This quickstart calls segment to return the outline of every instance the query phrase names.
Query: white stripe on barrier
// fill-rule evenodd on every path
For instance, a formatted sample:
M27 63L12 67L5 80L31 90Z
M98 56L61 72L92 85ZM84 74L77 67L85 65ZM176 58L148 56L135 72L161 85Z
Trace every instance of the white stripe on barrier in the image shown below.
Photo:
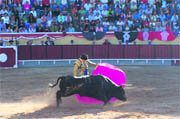
M113 61L117 63L118 65L120 62L121 61L131 61L133 65L135 62L136 61L145 61L145 64L148 64L150 60L151 61L159 61L162 63L160 64L165 64L165 61L174 61L175 65L177 61L180 61L180 59L90 59L91 61L95 60L94 61L101 63L104 61L107 61L105 62L109 61ZM53 62L54 66L56 63L57 62L68 62L68 63L70 66L72 62L73 63L76 59L59 59L55 60L56 59L52 60L19 60L20 64L21 62L23 66L24 66L26 62L38 62L38 65L42 64L40 63L43 62Z

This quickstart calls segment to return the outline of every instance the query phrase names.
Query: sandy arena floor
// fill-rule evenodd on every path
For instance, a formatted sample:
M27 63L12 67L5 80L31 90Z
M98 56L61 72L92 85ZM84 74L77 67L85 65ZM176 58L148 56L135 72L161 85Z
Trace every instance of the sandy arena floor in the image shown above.
M67 75L72 74L72 67L56 67L34 68L3 69L0 70L0 119L180 119L180 67L176 66L120 66L125 72L127 76L127 83L134 85L125 89L128 100L129 101L125 102L117 101L106 106L100 105L90 105L79 103L74 96L63 98L61 106L58 110L56 107L55 98L56 88L52 89L48 89L48 83L52 83L56 80L58 76L63 75ZM92 71L93 66L89 69Z

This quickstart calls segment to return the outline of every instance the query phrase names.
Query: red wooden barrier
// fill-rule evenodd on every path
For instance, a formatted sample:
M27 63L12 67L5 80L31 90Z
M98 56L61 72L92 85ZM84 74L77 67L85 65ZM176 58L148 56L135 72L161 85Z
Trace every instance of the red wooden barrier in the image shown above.
M140 55L139 53L140 58L145 59L150 59L154 58L154 47L151 45L142 45L138 47L140 48L139 51Z
M31 46L32 50L32 58L33 60L42 59L46 59L46 46Z
M95 45L94 46L94 50L93 55L94 53L94 58L98 58L96 59L103 58L108 58L108 45L97 45L99 46Z
M173 52L172 58L180 58L180 45L176 45L178 46L172 46L172 54Z
M31 46L19 46L18 49L18 59L21 60L27 60L31 59L30 53L31 51Z
M124 58L139 58L138 54L139 54L138 46L136 45L131 45L133 46L129 45L125 45L124 48L125 51Z
M170 50L170 46L160 45L156 46L153 47L155 47L155 51L156 55L155 53L155 58L159 59L163 58L161 59L166 59L171 58L170 52L171 54Z
M124 47L125 46L119 45L115 45L117 46L113 45L109 45L109 58L123 58L124 54L123 56L124 50L123 51Z
M61 59L62 51L62 46L47 46L47 59Z
M93 58L93 45L79 45L78 48L78 57L79 57L83 54L81 53L85 53L88 54L89 58Z
M61 46L63 47L62 50L63 57L61 58L66 59L71 59L78 58L77 53L77 46L65 45L67 46Z

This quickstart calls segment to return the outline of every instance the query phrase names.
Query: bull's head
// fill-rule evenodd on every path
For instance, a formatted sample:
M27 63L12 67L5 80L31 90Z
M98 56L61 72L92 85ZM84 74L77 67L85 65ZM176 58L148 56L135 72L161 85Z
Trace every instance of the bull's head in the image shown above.
M116 95L117 97L116 98L120 99L118 100L126 101L127 99L125 92L122 86L120 86L119 89L120 94Z

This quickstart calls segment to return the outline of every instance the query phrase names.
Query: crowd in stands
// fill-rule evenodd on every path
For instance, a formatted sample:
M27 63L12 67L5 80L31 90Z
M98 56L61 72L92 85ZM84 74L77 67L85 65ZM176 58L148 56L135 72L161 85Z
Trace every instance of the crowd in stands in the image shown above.
M23 33L46 32L111 32L118 31L116 32L125 31L173 31L174 35L178 35L180 27L180 0L0 0L0 33Z

